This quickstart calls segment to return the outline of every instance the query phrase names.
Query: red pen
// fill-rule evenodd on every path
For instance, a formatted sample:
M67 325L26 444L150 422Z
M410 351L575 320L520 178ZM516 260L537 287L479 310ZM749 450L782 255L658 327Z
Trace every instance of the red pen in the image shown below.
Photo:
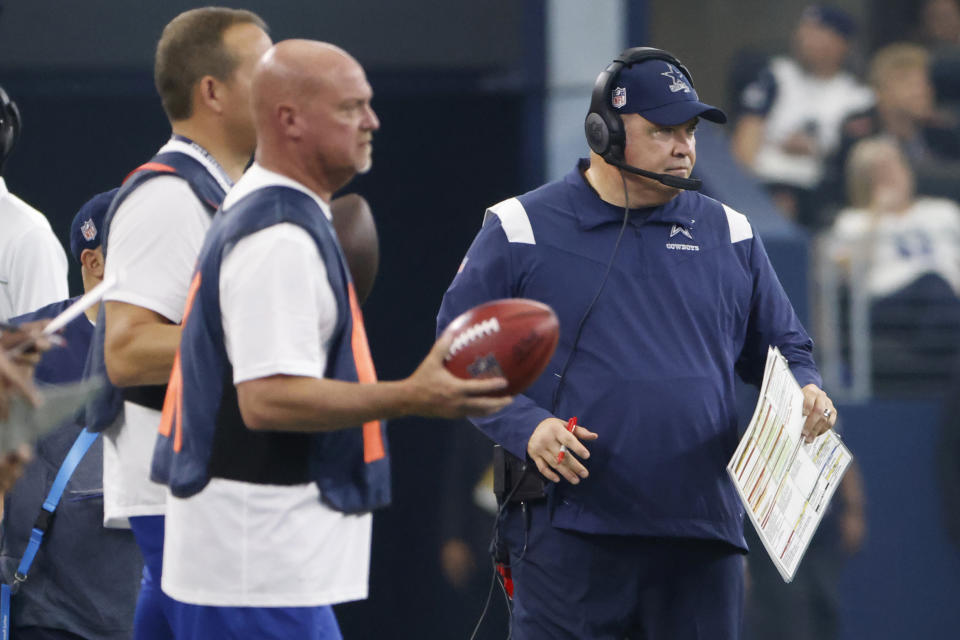
M569 419L566 425L566 430L572 433L577 425L577 417L575 416ZM562 444L559 452L557 458L557 463L559 464L564 460L565 454L567 450L566 446Z

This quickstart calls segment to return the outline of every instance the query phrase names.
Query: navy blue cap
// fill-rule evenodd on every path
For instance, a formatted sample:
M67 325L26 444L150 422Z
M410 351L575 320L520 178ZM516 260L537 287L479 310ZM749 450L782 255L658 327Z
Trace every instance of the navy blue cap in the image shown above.
M841 36L848 39L852 37L856 31L856 23L852 16L843 10L836 7L818 4L807 6L801 15L801 19L814 21L827 28L832 30Z
M80 256L85 249L95 249L100 246L102 241L100 235L105 216L114 197L118 191L120 187L98 194L85 203L79 210L72 221L70 233L70 246L71 252L75 259L80 263Z
M658 125L672 126L681 124L698 116L717 123L725 123L727 118L723 111L713 106L700 102L696 91L681 71L674 65L662 59L650 59L622 69L613 85L610 98L613 110L619 113L635 113Z

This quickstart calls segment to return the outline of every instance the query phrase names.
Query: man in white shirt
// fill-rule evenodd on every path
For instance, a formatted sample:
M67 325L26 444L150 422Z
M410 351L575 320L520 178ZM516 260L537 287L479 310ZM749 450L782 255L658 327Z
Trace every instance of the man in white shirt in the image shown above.
M461 381L441 365L450 339L440 340L417 370L405 380L377 383L353 284L331 225L331 194L371 166L372 136L380 124L370 105L372 91L359 64L342 49L323 43L296 40L279 43L261 59L252 84L258 140L256 161L227 197L206 238L190 290L179 354L169 383L152 475L170 485L164 554L163 590L178 601L176 637L180 640L259 638L337 639L341 636L330 605L367 597L372 510L389 502L389 465L382 419L411 414L451 417L488 414L505 407L511 398L489 396L505 388L504 379Z
M155 82L174 134L153 159L133 172L117 195L105 222L105 278L117 277L117 284L105 297L102 360L112 383L123 390L123 413L104 433L104 518L106 527L131 527L144 556L145 568L135 623L135 638L170 638L169 603L160 590L165 488L149 480L149 466L159 420L164 387L169 376L181 333L181 319L193 267L212 214L229 188L242 175L256 144L248 93L254 64L271 43L262 20L249 11L209 7L184 12L167 24L156 47Z
M0 177L0 224L3 230L0 234L0 322L68 297L67 274L68 263L64 249L54 234L48 220L38 211L8 191L4 179ZM19 112L4 90L0 87L0 176L3 172L4 165L19 135L20 127Z
M776 56L753 82L745 88L740 98L743 115L738 119L731 140L732 150L736 158L762 181L784 213L792 219L805 224L812 224L818 215L816 193L822 182L825 160L839 145L841 124L848 115L868 108L873 102L872 92L844 68L856 26L849 14L835 7L815 3L803 11L794 34L792 56Z

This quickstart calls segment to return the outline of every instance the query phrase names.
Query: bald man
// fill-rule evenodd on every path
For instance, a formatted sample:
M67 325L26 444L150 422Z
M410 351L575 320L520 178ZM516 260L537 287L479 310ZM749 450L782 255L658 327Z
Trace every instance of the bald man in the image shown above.
M330 219L331 194L372 165L372 137L380 124L371 106L372 91L359 64L342 49L318 42L297 40L278 43L260 60L254 74L252 96L257 132L257 160L229 193L205 240L189 295L179 353L170 379L153 466L153 478L169 486L162 589L179 603L177 638L268 638L326 639L342 637L330 605L367 597L372 510L390 503L389 466L383 419L409 414L449 417L490 414L511 401L489 395L505 388L505 380L467 381L452 377L441 364L450 342L438 342L410 378L377 383L354 287Z

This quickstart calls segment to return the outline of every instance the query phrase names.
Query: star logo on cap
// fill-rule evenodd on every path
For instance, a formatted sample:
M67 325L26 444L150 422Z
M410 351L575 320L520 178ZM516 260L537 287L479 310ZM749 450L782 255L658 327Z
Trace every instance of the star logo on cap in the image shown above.
M682 78L682 74L668 63L667 66L668 70L666 72L662 72L661 75L668 77L671 81L669 88L672 93L682 91L686 93L690 93L690 88L686 81Z

